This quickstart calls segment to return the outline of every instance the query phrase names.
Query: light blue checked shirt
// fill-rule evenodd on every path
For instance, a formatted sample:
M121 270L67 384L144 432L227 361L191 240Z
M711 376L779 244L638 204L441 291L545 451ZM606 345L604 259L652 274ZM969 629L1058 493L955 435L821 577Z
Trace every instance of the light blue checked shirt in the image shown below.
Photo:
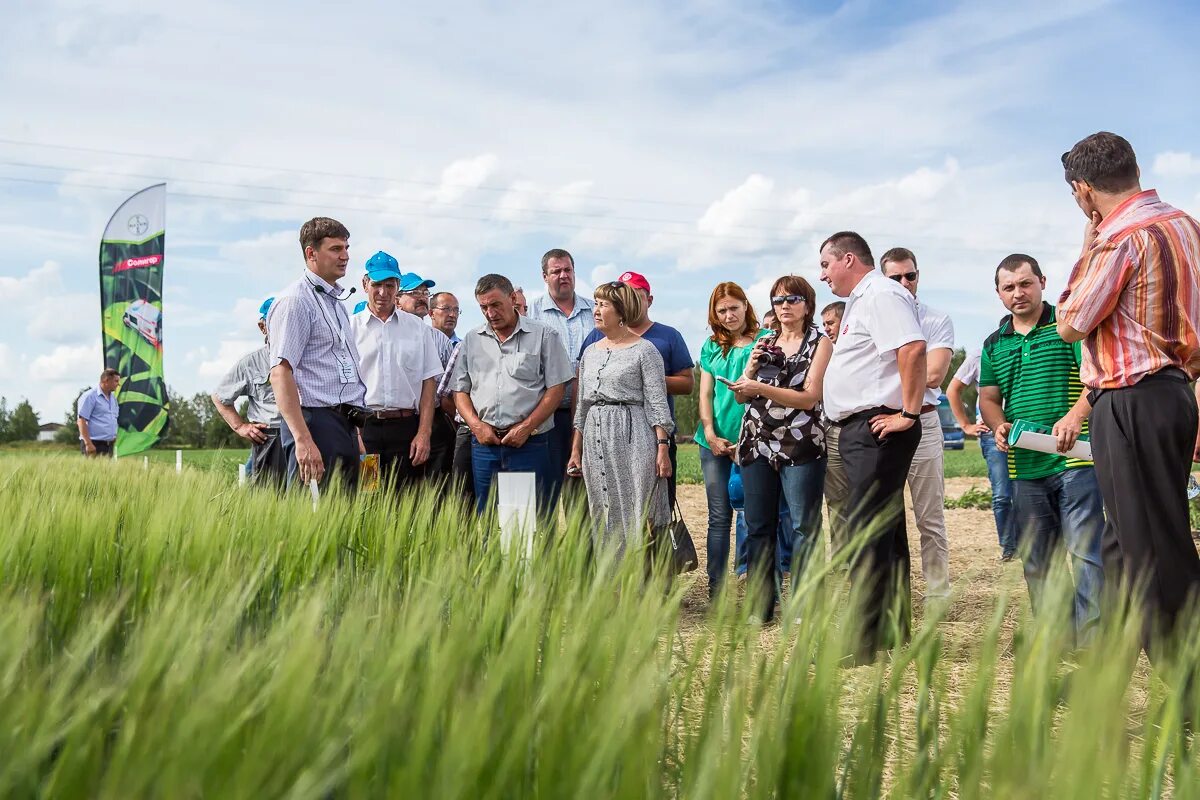
M342 404L364 407L366 390L359 371L359 358L347 311L337 298L343 291L339 285L328 283L307 269L304 275L277 296L269 311L267 320L270 346L270 364L272 368L285 360L291 365L302 407L330 407Z
M566 348L567 356L570 361L572 373L577 373L579 356L584 340L595 327L593 315L594 309L593 301L576 293L574 307L570 316L565 315L558 307L548 291L531 303L528 309L528 317L541 322L557 332L560 340ZM559 408L570 408L573 381L566 386L563 402Z

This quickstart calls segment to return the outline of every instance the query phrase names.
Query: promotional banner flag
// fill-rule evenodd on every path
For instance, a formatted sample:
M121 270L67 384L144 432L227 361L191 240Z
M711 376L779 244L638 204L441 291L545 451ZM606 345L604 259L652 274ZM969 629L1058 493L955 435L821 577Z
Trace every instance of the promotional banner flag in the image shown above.
M118 393L119 411L118 436L115 446L117 454L124 456L142 451L154 445L165 433L168 420L168 398L163 374L162 327L162 274L165 250L165 184L158 184L136 193L119 207L105 228L99 255L102 336L105 367L117 369L123 379Z

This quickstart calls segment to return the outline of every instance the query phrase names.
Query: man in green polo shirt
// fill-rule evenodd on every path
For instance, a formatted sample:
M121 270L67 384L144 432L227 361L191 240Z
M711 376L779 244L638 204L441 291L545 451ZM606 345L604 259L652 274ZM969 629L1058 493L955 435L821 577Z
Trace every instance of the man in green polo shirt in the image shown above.
M983 343L979 381L979 406L985 422L995 433L996 445L1007 453L1009 475L1013 482L1013 515L1033 609L1037 614L1060 541L1070 555L1074 568L1075 590L1073 616L1077 644L1087 644L1099 618L1103 576L1100 543L1105 522L1101 495L1092 462L1062 456L1086 430L1090 407L1079 376L1080 345L1065 343L1057 333L1055 308L1041 299L1046 281L1036 260L1025 254L1012 254L1000 262L995 277L997 294L1011 313ZM1058 454L1009 447L1008 434L1017 419L1045 426L1058 438Z

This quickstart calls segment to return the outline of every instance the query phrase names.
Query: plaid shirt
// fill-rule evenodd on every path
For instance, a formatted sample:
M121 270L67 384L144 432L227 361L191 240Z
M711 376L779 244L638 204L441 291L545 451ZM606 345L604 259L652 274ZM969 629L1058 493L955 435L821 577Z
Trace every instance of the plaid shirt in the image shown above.
M1122 203L1100 225L1093 246L1074 266L1058 307L1059 318L1076 330L1089 334L1084 342L1081 378L1088 387L1107 389L1131 386L1147 375L1169 367L1180 367L1193 379L1200 371L1200 223L1186 214L1160 201L1155 190L1141 192Z

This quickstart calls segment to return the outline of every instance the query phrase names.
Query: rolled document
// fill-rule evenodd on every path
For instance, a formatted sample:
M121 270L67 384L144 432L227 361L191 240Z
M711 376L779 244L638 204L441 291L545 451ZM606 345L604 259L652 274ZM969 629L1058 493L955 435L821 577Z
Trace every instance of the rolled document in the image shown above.
M1091 461L1092 457L1090 443L1086 438L1080 437L1070 449L1063 453L1059 453L1057 437L1045 426L1023 420L1016 420L1008 436L1009 444L1013 446L1045 453L1061 455L1076 459Z

